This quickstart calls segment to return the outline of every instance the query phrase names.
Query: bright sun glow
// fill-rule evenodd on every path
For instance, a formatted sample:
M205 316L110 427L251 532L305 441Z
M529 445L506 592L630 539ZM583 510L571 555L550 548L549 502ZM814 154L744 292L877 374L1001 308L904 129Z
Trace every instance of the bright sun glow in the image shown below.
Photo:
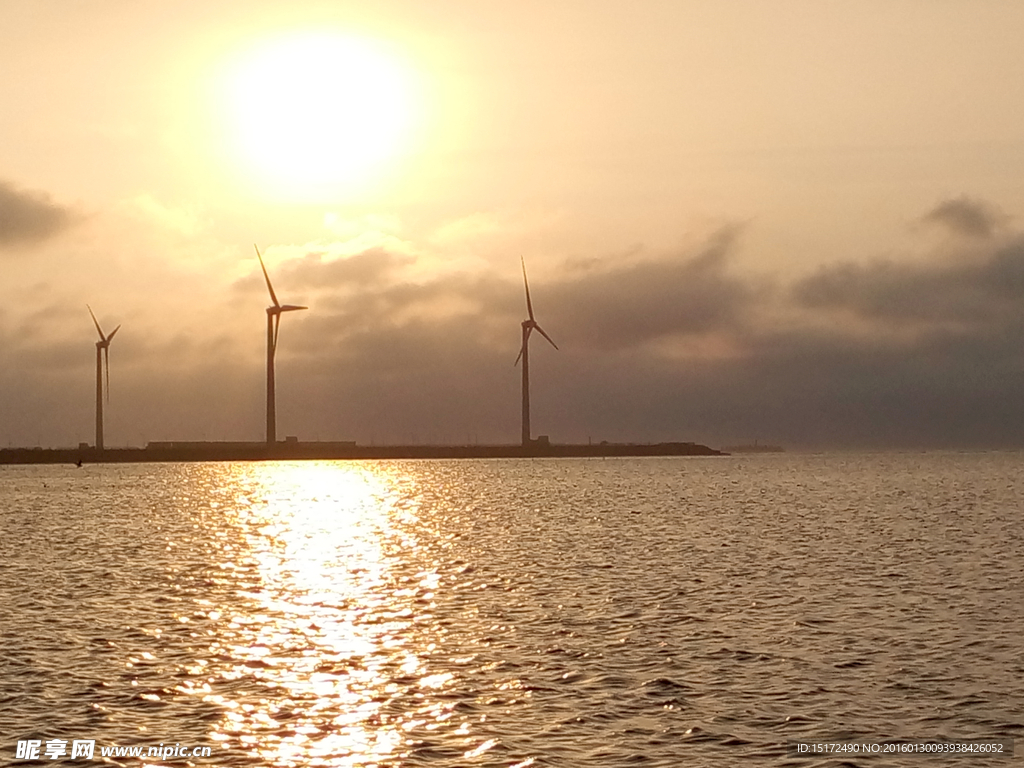
M233 147L245 167L272 184L276 194L287 198L310 198L349 194L392 160L408 145L414 117L414 91L411 74L386 52L364 41L329 33L296 34L252 47L234 62L225 81L224 104L229 109Z

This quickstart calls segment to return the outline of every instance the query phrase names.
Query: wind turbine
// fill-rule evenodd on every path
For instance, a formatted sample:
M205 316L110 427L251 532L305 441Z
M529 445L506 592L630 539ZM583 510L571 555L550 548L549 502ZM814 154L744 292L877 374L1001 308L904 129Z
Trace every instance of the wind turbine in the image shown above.
M273 305L266 308L267 316L267 370L266 443L273 445L276 441L276 406L275 383L275 357L281 313L308 309L308 307L293 305L281 305L276 296L267 271L257 246L254 244Z
M106 398L109 402L109 346L112 339L121 326L119 324L108 336L104 334L90 306L86 305L89 311L99 335L100 340L96 342L96 427L95 446L97 450L104 450L104 437L103 433L104 421L103 411L104 393L104 368L106 372Z
M529 446L531 442L529 376L529 339L534 328L557 350L557 346L535 320L530 295L526 270L524 261L521 257L528 314L529 318L522 322L522 344L519 354L514 365L518 364L520 359L522 360L522 443L524 447Z

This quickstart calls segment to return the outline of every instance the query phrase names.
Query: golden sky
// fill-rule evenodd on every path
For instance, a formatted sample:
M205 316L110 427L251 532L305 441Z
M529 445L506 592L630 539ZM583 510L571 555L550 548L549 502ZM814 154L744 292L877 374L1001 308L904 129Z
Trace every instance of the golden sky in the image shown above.
M85 306L90 303L105 328L124 325L112 345L108 446L164 439L261 439L266 290L251 245L261 245L281 300L311 308L283 318L278 362L278 433L325 439L515 442L518 432L518 373L513 367L524 310L518 257L528 263L538 318L562 349L537 349L534 364L534 431L558 439L692 439L714 444L760 437L798 444L1022 444L1011 395L1023 385L1024 261L1018 218L1023 209L1024 5L984 0L566 1L560 2L129 2L125 0L6 0L0 6L0 267L0 444L72 445L92 438L94 331Z

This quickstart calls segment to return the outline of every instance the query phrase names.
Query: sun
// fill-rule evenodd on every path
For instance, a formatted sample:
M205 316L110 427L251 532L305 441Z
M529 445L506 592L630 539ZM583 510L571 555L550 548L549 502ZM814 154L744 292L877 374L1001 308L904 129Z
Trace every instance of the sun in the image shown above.
M322 31L291 34L254 45L232 61L221 84L221 101L226 113L230 151L248 173L260 177L277 196L293 199L308 199L350 194L399 156L409 143L415 116L415 91L411 72L382 47L360 39Z

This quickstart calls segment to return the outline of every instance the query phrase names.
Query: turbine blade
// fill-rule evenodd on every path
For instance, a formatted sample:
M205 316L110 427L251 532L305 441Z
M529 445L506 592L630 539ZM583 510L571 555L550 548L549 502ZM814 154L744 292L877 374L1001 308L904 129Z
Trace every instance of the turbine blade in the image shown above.
M270 280L269 275L264 264L260 253L257 246L254 244L257 254L271 298L275 307L279 307L281 306L278 301Z
M110 395L109 386L109 346L103 347L105 364L106 382L106 399L109 403L109 393Z
M283 305L280 308L281 313L282 312L290 311L305 310L309 308L305 306L289 305Z
M522 268L523 272L526 297L529 319L534 321L534 315L530 295L525 264L525 260L521 257Z
M534 326L539 333L544 336L544 338L548 340L551 345L557 350L558 348L557 346L544 330L540 326L535 324Z
M102 341L106 341L106 337L105 337L95 316L89 305L87 303L87 307L92 318L96 328Z
M121 326L122 325L118 325L107 337L105 341L109 344L109 343L117 332Z
M514 364L514 368L518 364L519 360L523 357L525 351L528 345L529 341L530 334L532 333L533 328L532 326L527 328L523 343L519 353Z
M281 315L279 313L275 315L274 325L273 340L273 349L275 353L276 353Z

